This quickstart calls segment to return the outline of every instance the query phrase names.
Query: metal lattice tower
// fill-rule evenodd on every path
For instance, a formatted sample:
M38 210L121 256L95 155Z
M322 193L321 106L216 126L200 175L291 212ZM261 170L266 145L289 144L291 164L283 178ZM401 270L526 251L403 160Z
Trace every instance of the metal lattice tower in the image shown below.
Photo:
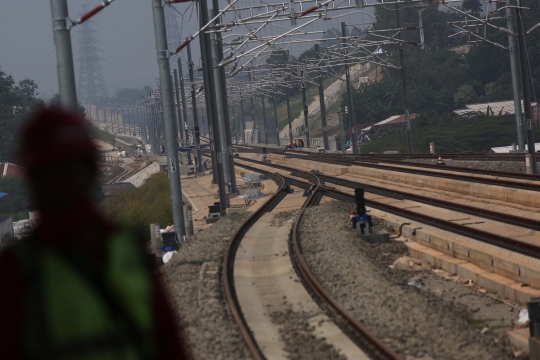
M164 8L166 26L166 30L168 46L169 50L174 50L182 42L181 39L176 16L176 12L172 6L166 5ZM176 60L177 56L171 56L170 59L171 68L175 67Z
M99 50L96 45L97 41L95 34L97 32L93 27L94 22L89 20L80 26L79 53L80 68L78 86L78 94L81 101L86 104L102 104L108 97L108 93L105 82L100 63L100 59L98 55ZM87 5L83 5L83 13L87 12Z

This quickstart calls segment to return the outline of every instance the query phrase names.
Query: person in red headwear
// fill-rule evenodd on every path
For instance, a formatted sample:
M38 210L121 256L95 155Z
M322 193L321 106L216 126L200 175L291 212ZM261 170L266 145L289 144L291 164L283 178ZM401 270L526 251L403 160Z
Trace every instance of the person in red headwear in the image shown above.
M103 218L92 201L97 176L96 151L89 132L89 124L74 113L57 108L48 108L36 112L23 129L20 139L19 162L24 166L34 206L40 215L40 221L30 238L18 241L0 252L0 286L3 290L0 299L0 359L42 358L47 359L189 359L190 356L159 278L145 251L145 239L139 239L128 228L114 224Z

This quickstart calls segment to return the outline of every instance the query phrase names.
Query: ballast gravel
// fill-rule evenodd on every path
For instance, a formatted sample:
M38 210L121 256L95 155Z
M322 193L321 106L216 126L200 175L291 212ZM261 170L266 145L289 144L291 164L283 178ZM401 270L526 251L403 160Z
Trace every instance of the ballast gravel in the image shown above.
M427 359L496 360L513 359L512 351L503 338L492 337L474 317L474 309L459 304L451 288L464 285L448 282L449 287L445 290L444 283L440 296L428 291L421 291L423 282L438 276L430 272L412 273L389 269L390 265L398 258L407 254L406 247L400 242L378 245L372 245L362 242L351 229L348 221L351 204L332 201L307 209L300 225L299 230L304 256L313 273L332 295L362 323L389 346L408 359ZM493 299L479 293L472 295L480 304L483 297L486 308L493 304ZM376 220L375 226L380 228L384 225ZM502 309L508 313L508 307L502 304ZM508 314L499 316L504 320Z
M274 311L269 314L275 324L281 325L280 334L285 344L284 350L287 352L289 360L303 360L308 358L311 360L348 360L345 356L341 354L331 345L324 339L317 338L314 333L316 329L309 321L313 314L302 311L294 311L291 304L286 302L280 307L286 309L283 311Z
M525 159L523 162L515 161L498 161L494 160L478 161L460 160L446 159L442 159L445 163L445 167L459 167L477 169L494 171L498 171L520 173L526 173ZM416 163L437 164L438 160L434 159L407 159L403 161Z
M234 321L228 310L228 305L223 297L220 277L221 273L221 261L230 237L246 218L249 214L230 214L208 228L197 232L192 240L183 243L178 251L169 262L162 267L163 278L181 323L194 359L199 360L215 359L224 360L237 360L252 359Z

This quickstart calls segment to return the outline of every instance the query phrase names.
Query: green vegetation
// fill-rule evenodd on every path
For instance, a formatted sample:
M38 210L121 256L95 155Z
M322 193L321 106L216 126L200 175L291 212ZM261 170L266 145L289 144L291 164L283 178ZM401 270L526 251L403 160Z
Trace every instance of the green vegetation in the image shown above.
M24 183L24 181L14 176L10 176L8 177L0 178L0 191L10 194L0 199L0 216L9 216L13 217L13 221L16 221L28 218L28 212L30 208L29 196L28 191Z
M55 93L49 102L49 105L56 106L60 104L60 95L59 93ZM79 115L83 117L83 118L86 117L86 109L81 104L79 100L78 103L78 111Z
M484 113L469 117L454 117L448 116L439 118L434 115L422 115L412 120L412 129L413 147L415 152L429 153L429 142L435 142L436 152L447 153L472 151L476 152L483 151L488 151L493 147L509 145L516 141L515 134L515 120L513 116L486 116ZM362 153L375 152L379 153L390 150L397 150L403 153L407 153L407 144L405 128L386 128L376 130L375 134L369 134L371 141L366 143L361 148ZM533 129L537 134L540 130L540 124L536 124Z
M154 223L158 223L163 227L172 224L172 205L170 197L169 180L165 174L155 174L148 179L140 188L119 193L118 195L107 198L102 202L101 206L106 215L114 219L135 229L140 236L148 237L149 224Z
M291 120L292 121L303 113L303 109L302 92L298 90L289 90L290 98ZM282 129L288 125L288 119L286 102L284 101L277 106L278 118L278 124L280 129ZM306 97L308 105L313 101L316 96L318 96L318 87L312 85L307 87L306 92ZM323 87L326 88L332 84L336 80L334 77L330 77L323 80ZM273 107L272 112L273 114Z
M409 107L410 112L442 116L469 103L512 100L512 88L508 50L498 48L490 44L480 42L476 48L466 44L469 36L455 36L447 38L458 31L446 23L456 19L463 20L456 13L439 9L438 3L423 11L425 38L425 49L421 50L419 46L404 46ZM374 123L394 115L403 113L400 69L384 69L382 80L364 85L353 94L356 123ZM375 28L381 29L395 27L395 13L380 7L375 8L376 22ZM540 93L540 57L529 55L534 93ZM400 11L401 24L418 25L417 10L411 7ZM527 35L528 54L538 54L540 50L540 30ZM506 34L487 30L487 39L506 46L508 41ZM383 46L384 54L394 64L399 64L397 46ZM476 14L482 9L479 0L468 0L463 3L463 10ZM524 11L524 28L528 29L538 22L535 14L529 11ZM403 36L412 41L418 41L418 31L407 31ZM350 128L350 119L345 115L345 125ZM497 26L506 26L503 22L496 22ZM346 96L342 100L342 106L346 105ZM463 52L455 52L456 48L462 48Z
M25 79L16 84L12 76L0 70L0 162L13 162L19 128L28 114L39 107L44 105L43 101L37 98L38 94L37 89L38 87L32 79Z
M92 130L93 136L105 142L113 144L115 141L115 136L112 134L97 127L92 127Z

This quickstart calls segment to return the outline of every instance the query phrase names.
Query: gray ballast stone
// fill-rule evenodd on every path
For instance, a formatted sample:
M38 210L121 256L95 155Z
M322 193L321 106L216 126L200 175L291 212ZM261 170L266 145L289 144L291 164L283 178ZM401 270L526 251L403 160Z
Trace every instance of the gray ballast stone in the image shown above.
M371 244L376 244L389 243L390 241L390 236L388 232L384 231L378 231L371 234L359 235L359 238L364 241Z
M219 359L224 360L246 360L251 358L236 324L230 315L228 306L223 297L221 279L221 261L230 237L243 222L249 214L231 214L222 218L214 225L196 233L192 240L182 243L181 247L169 262L162 267L164 282L186 335L188 344L195 360Z
M308 208L299 228L302 250L309 267L325 288L353 315L379 338L404 357L410 356L414 359L425 357L441 360L498 360L513 359L511 351L502 338L494 338L491 333L482 334L476 316L488 309L499 306L491 298L453 282L441 281L438 276L429 271L421 271L413 274L388 268L397 258L407 255L407 249L402 243L394 241L383 244L369 244L359 240L355 230L351 228L349 221L350 204L333 201ZM467 294L470 300L480 305L474 310L460 304L460 293ZM439 294L423 290L429 286L428 282L438 282ZM385 229L384 221L373 218L374 225L377 230ZM481 323L489 323L495 316L499 319L505 317L500 310ZM418 286L409 285L413 276L420 276L422 283ZM504 311L508 313L507 306L503 306Z

